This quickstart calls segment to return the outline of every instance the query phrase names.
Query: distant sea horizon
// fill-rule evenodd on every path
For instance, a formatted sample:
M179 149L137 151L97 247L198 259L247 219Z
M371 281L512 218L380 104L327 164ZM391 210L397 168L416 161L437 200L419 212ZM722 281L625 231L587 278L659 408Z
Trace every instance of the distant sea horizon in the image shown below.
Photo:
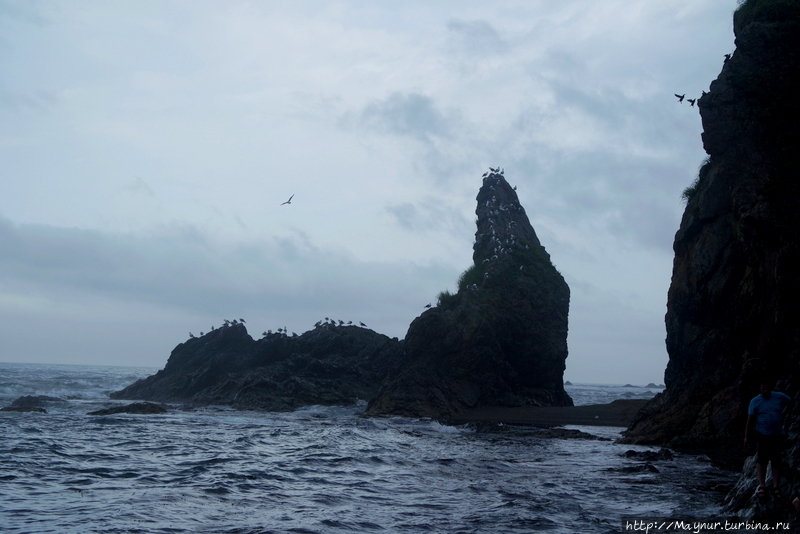
M12 360L4 360L0 359L0 364L30 365L53 366L99 367L125 368L138 369L147 369L156 372L163 369L166 363L160 366L147 365L115 364L85 363L43 362L28 362ZM656 387L663 388L666 386L661 382L651 381L646 384L636 384L631 381L616 383L592 382L587 382L565 379L564 383L570 382L572 386L580 386L628 387L651 387L650 384L655 384Z

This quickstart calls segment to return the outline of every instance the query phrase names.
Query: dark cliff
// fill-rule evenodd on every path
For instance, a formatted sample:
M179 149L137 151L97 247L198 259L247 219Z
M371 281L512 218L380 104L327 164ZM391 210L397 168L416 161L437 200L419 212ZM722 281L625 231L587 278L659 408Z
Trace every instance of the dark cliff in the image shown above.
M368 401L376 395L379 385L391 368L399 362L402 352L402 342L363 328L325 322L297 337L279 333L270 334L259 340L253 340L242 323L224 326L198 338L193 338L177 346L172 352L164 369L111 395L115 399L141 399L162 402L178 402L204 405L213 404L229 405L241 409L261 409L273 411L284 411L307 405L349 405L359 400Z
M675 256L666 317L668 364L665 374L666 390L647 405L626 433L625 441L632 443L664 443L679 447L728 449L741 448L748 401L756 395L759 381L770 376L777 380L777 388L796 398L800 384L800 197L800 103L800 1L748 0L734 14L736 49L709 90L698 101L704 131L701 139L709 156L699 172L697 181L686 191L687 205L674 244ZM796 428L793 432L793 458L798 458ZM789 424L796 426L797 405Z
M516 195L500 172L490 172L485 176L477 197L477 228L472 265L460 278L457 293L442 292L437 306L426 311L411 323L405 339L405 359L398 374L388 379L378 396L367 408L367 415L391 414L445 418L457 416L464 409L482 406L573 405L563 388L563 374L567 352L569 288L540 243Z

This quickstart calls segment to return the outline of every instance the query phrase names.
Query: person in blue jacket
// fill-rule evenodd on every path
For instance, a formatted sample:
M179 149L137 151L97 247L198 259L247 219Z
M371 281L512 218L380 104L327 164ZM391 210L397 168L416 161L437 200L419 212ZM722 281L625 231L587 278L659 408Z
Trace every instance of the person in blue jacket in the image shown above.
M784 393L772 391L772 385L768 383L761 383L760 388L760 394L752 399L749 405L745 436L745 447L748 447L754 429L757 452L757 472L758 486L757 495L761 500L767 496L766 481L767 464L771 463L772 469L772 495L777 498L782 497L779 487L779 482L781 466L781 456L785 434L783 422L785 409L792 404L792 399Z

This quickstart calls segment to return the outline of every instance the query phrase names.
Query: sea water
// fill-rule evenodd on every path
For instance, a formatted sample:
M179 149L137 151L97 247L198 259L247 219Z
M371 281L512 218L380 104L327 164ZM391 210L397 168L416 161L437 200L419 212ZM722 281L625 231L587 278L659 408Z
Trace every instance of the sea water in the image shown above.
M65 403L47 405L47 413L0 412L0 532L17 533L407 533L563 533L620 532L621 517L718 516L720 501L738 475L716 468L704 457L677 454L674 459L648 463L623 456L629 450L645 451L652 448L615 444L621 427L570 427L602 439L552 439L531 428L509 427L507 431L477 432L468 426L446 426L432 420L360 417L364 404L345 407L309 407L288 413L244 412L222 407L174 410L162 415L87 416L88 412L119 403L108 399L108 394L152 373L157 369L0 363L0 408L22 395L46 395L66 399ZM660 390L654 387L585 385L566 386L577 404L593 404L621 398L647 398Z

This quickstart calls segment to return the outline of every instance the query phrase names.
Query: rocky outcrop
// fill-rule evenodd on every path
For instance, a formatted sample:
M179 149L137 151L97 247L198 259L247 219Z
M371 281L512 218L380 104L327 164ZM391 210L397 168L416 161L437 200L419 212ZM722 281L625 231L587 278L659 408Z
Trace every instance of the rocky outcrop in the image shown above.
M379 385L391 367L399 362L402 352L402 342L361 327L334 324L327 321L299 336L290 336L283 333L271 333L259 340L253 340L242 323L227 324L200 337L190 339L173 349L164 369L111 395L114 399L138 399L162 402L229 405L241 409L260 409L274 411L288 411L304 405L348 405L360 400L368 401L376 395Z
M472 266L462 274L455 295L443 291L436 306L426 311L411 323L405 339L405 357L399 372L388 379L378 396L367 408L367 415L394 414L452 419L467 409L486 406L573 405L563 386L563 374L567 352L569 288L540 243L515 192L498 170L486 174L477 197L477 227Z
M66 400L56 397L42 395L36 396L32 396L28 395L17 398L9 406L1 408L0 411L11 412L30 412L47 413L46 406L53 405L63 405L68 404Z
M674 243L675 258L666 314L668 364L665 374L666 390L648 405L626 433L627 443L665 443L672 446L702 448L741 447L748 400L757 394L758 383L765 374L778 379L778 389L796 396L800 387L800 321L800 166L800 117L797 93L800 82L800 5L796 2L769 0L748 0L735 13L736 50L710 88L698 101L704 129L702 140L709 156L693 186L686 190L687 206Z

